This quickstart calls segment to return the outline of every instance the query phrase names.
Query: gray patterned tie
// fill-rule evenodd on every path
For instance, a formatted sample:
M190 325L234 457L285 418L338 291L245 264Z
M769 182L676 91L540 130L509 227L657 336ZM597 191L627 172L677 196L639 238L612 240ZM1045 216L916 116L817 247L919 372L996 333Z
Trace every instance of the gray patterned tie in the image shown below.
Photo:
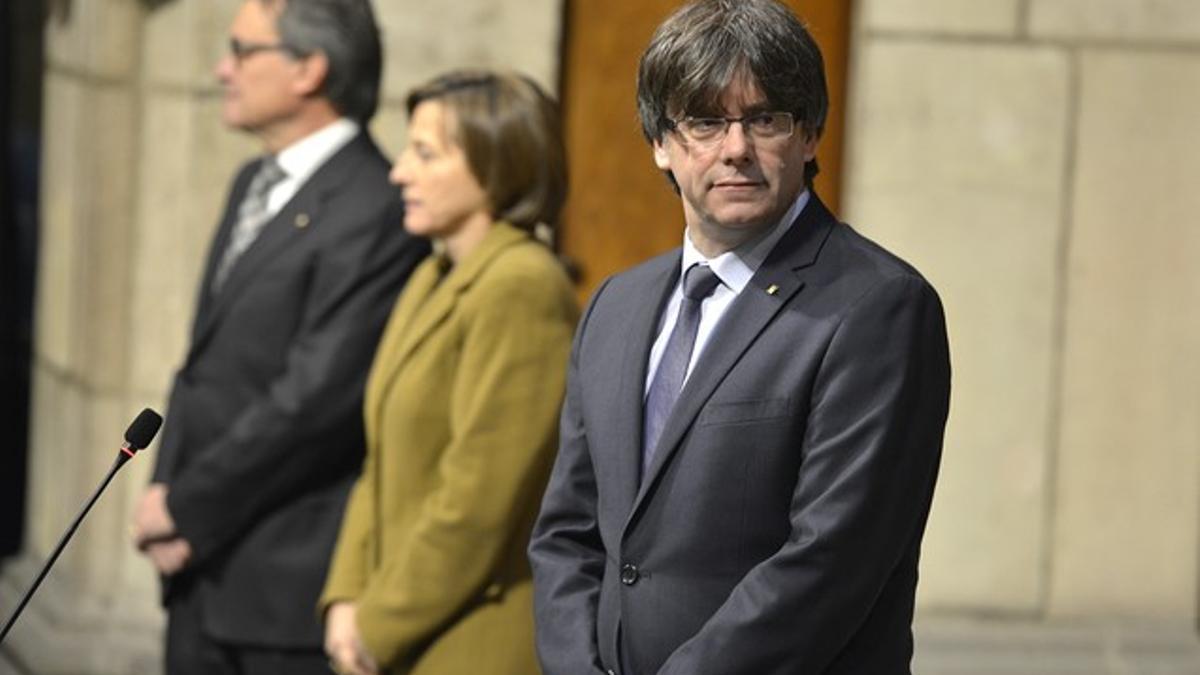
M214 293L220 289L237 259L246 251L259 235L263 227L269 221L268 204L268 196L271 189L287 176L273 156L268 156L263 159L257 172L252 179L245 195L238 208L238 217L215 274L212 287Z
M708 266L695 264L685 272L682 297L678 318L671 333L646 398L644 413L644 430L642 460L642 476L647 473L658 442L666 422L683 386L692 354L700 321L702 301L714 291L720 280Z

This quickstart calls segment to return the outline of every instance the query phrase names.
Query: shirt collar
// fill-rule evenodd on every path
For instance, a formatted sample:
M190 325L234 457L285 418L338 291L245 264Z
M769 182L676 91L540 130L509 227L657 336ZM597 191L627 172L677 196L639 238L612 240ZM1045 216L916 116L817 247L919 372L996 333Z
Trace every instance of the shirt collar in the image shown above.
M349 118L341 118L299 140L279 152L276 157L277 162L287 175L287 180L303 183L309 177L335 153L359 133L360 126Z
M694 245L685 230L683 247L681 277L694 264L707 264L722 282L736 294L741 292L781 238L788 231L810 199L810 191L805 189L775 226L763 235L747 242L710 260L705 258Z

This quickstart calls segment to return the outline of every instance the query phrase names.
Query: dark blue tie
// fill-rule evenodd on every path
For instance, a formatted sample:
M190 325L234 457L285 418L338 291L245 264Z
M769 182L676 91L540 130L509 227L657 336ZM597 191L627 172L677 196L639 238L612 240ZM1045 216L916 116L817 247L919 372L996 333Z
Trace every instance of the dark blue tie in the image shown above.
M646 398L644 413L644 430L642 460L642 475L646 475L663 429L683 386L692 354L700 321L702 301L714 291L720 280L708 266L694 264L684 274L683 293L678 318L671 333Z

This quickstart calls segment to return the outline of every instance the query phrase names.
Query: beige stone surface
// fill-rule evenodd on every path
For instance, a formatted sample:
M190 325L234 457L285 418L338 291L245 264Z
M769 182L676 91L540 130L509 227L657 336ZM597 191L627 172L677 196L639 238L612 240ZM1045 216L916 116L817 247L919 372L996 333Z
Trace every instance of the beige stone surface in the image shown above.
M114 392L126 386L128 373L128 335L132 329L129 296L132 268L138 263L132 256L132 241L134 193L138 168L136 160L137 92L131 87L96 86L87 88L84 103L82 138L87 145L86 152L76 151L74 161L80 164L78 193L81 207L73 224L79 255L76 261L79 305L75 307L79 324L74 334L72 351L78 355L72 367L90 389Z
M869 30L910 31L931 31L970 35L1010 35L1016 32L1018 23L1020 0L863 0L858 7L860 25Z
M145 483L150 457L140 456L119 472L82 524L7 644L34 673L90 675L158 672L162 619L157 603L157 577L130 547L127 525L132 503ZM137 397L101 395L87 390L78 379L35 367L32 445L26 551L18 563L5 569L6 583L23 591L76 514L112 466L124 429L140 407Z
M44 126L55 131L44 134L40 192L40 240L36 290L35 335L37 357L54 369L65 370L73 363L72 354L73 336L77 334L80 320L75 311L79 304L78 262L81 255L80 244L75 236L76 224L82 213L82 166L77 160L82 137L85 93L84 87L73 77L48 72L44 81Z
M142 13L141 2L137 0L77 0L73 2L53 3L60 7L69 7L68 11L52 12L47 22L45 50L47 61L53 66L63 67L105 78L129 79L135 76L139 60L138 39Z
M1093 617L1087 620L1066 622L992 617L925 618L917 620L914 631L916 644L912 672L922 675L1194 675L1200 672L1200 644L1194 626L1187 623L1146 620L1131 621Z
M136 96L130 87L93 84L72 74L51 74L46 81L46 122L62 131L47 137L42 187L42 239L51 243L40 248L36 347L40 356L57 368L72 372L93 387L112 389L124 385L126 363L127 299L131 260L129 244L133 178L137 170L132 156L135 148ZM89 148L81 153L80 143Z
M229 25L240 4L240 0L174 0L159 5L147 13L142 35L144 53L142 63L143 77L151 88L170 87L196 89L216 89L217 82L213 71L218 60L228 52Z
M557 91L559 45L561 30L561 0L509 0L503 3L490 0L462 0L450 3L430 2L426 0L389 0L374 3L384 33L386 58L384 96L402 98L410 88L441 72L453 68L486 66L516 69L527 73L552 91Z
M557 67L561 17L561 0L516 0L500 3L483 0L465 0L453 3L433 3L416 0L374 1L385 49L383 95L400 101L411 87L436 74L452 68L485 66L514 68L526 72L552 90L557 90ZM217 85L212 71L218 59L227 52L228 27L240 3L236 0L175 0L155 8L147 17L144 33L145 59L143 63L146 80L152 87L165 86L212 89Z
M370 124L370 130L381 149L389 159L394 161L404 146L407 127L407 115L403 101L388 100L382 103L375 117Z
M124 597L103 606L95 606L85 589L77 588L56 569L47 579L4 644L4 651L23 667L12 675L158 675L162 672L161 645L161 623L133 622ZM7 562L0 588L0 601L10 606L36 574L43 560L24 556Z
M136 413L123 398L93 394L80 385L78 380L35 368L33 375L35 408L32 423L32 452L29 479L31 499L27 522L27 549L40 562L46 559L63 533L112 466L126 427ZM114 583L128 548L126 494L134 486L120 474L96 503L55 566L56 574L66 579L59 582L83 593L76 601L75 613L102 613L122 589Z
M1200 231L1195 226L1200 198L1193 181L1200 172L1200 137L1194 132L1200 109L1200 55L1094 52L1083 57L1081 109L1070 252L1066 342L1052 612L1058 615L1114 614L1195 620L1197 591L1197 515L1200 511L1200 358L1196 357L1200 338Z
M1036 608L1043 579L1040 574L1046 523L1047 440L1053 359L1057 244L1059 237L1068 87L1066 55L1055 50L978 45L925 46L874 41L859 50L848 136L852 141L847 163L845 215L851 224L919 267L939 291L947 313L954 373L952 403L941 474L924 548L921 601L925 608L1027 612Z
M114 581L129 540L122 495L131 486L122 478L115 478L91 510L56 567L58 571L71 579L71 585L80 592L74 614L84 617L90 614L102 617L105 608L110 607L122 590ZM69 466L75 479L67 483L53 478L38 488L58 492L58 498L73 516L91 495L112 466L123 438L123 432L135 413L128 410L119 396L84 391L82 395L84 407L80 428L81 437L78 445L63 449L71 457ZM55 473L62 474L64 467L60 465ZM65 522L58 525L60 531L66 527Z
M416 0L374 1L385 49L384 96L401 99L409 88L449 68L478 66L509 67L526 71L551 90L557 89L557 63L561 16L561 0L516 0L500 3L484 0L465 0L453 3L433 3ZM145 25L145 74L151 86L167 85L214 89L213 66L227 50L228 26L239 4L239 0L175 0L151 11Z
M1029 18L1031 34L1040 37L1092 38L1130 40L1150 42L1177 41L1200 43L1200 4L1193 0L1031 0Z
M78 493L84 488L83 471L63 469L75 466L79 449L86 446L86 403L84 392L70 382L68 377L37 362L32 373L30 448L27 490L28 497L26 523L25 550L40 561L49 555L79 505L64 498L64 494Z
M203 255L196 231L202 227L193 214L196 207L211 211L210 203L220 200L218 195L196 194L192 167L204 154L197 154L194 144L197 105L193 96L152 93L144 98L144 123L141 128L140 179L136 209L136 231L134 247L137 261L131 292L133 314L147 318L130 337L137 358L132 361L133 382L164 392L172 373L182 359L192 318L197 278ZM175 147L178 152L162 152L163 147Z

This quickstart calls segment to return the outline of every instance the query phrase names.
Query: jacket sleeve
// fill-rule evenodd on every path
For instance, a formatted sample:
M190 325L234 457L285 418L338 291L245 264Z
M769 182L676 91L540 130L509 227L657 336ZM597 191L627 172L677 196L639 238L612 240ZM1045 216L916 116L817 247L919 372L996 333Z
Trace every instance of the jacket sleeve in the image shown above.
M318 615L323 616L328 607L335 602L356 599L366 586L370 564L368 557L373 518L373 500L378 497L372 494L370 486L375 479L377 468L373 452L368 451L363 470L350 493L322 594L318 602Z
M346 447L347 420L360 420L363 384L383 323L401 285L428 249L427 244L397 231L401 207L390 200L368 215L366 221L336 223L347 232L321 249L299 326L286 354L285 367L264 393L251 401L221 435L169 483L168 507L182 536L193 546L193 564L201 563L228 544L272 507L321 481L328 473L346 465L347 457L331 449ZM360 425L353 432L361 436Z
M561 417L559 450L529 547L529 555L534 575L536 640L539 659L545 675L603 674L596 638L597 607L605 563L605 551L599 530L597 481L591 459L582 412L578 361L588 320L608 281L596 291L576 334L567 377L567 393Z
M421 505L403 543L384 552L383 563L358 599L358 619L365 646L382 666L395 667L413 662L423 646L478 598L517 542L516 525L541 495L551 463L571 333L575 312L567 289L542 279L509 274L481 279L458 303L463 333L459 364L452 384L449 443L440 454L436 469L437 486Z
M761 675L824 672L861 625L890 576L924 528L938 466L949 395L949 358L942 307L931 287L917 276L900 276L877 284L849 309L833 336L815 382L805 436L796 448L803 460L791 503L791 536L776 553L750 570L701 630L677 649L659 670L660 675Z

